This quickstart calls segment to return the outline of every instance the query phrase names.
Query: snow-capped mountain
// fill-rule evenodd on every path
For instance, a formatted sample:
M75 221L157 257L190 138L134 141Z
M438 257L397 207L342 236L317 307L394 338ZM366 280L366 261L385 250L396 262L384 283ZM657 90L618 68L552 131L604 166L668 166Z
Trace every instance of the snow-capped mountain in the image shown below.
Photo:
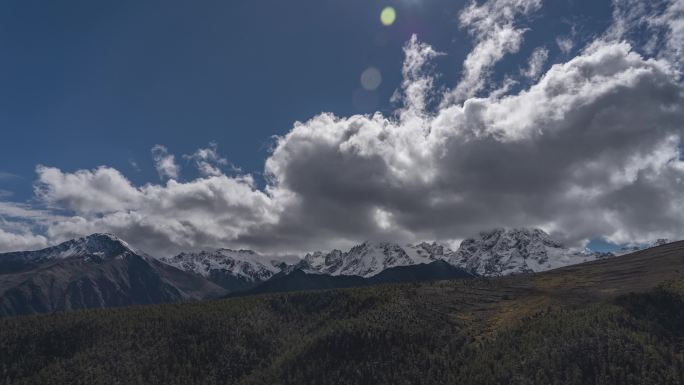
M481 233L479 237L464 240L457 251L449 255L447 261L454 265L481 276L497 276L530 272L539 272L594 260L610 256L610 254L568 249L540 229L506 229L501 228Z
M227 291L202 277L182 271L133 249L125 242L110 234L94 234L89 236L72 240L41 250L0 254L0 316L5 315L40 313L83 308L97 308L203 299L226 295Z
M84 237L70 240L62 243L55 246L35 251L27 251L7 253L2 254L2 262L12 262L39 263L52 260L72 258L81 258L96 261L117 258L122 258L129 255L136 254L145 255L134 249L124 241L111 234L101 233L97 233Z
M264 256L250 250L219 249L214 251L203 251L192 253L182 253L172 257L160 258L161 261L185 271L194 273L207 278L229 290L244 289L266 280L281 271L284 262L275 258Z
M336 250L327 253L319 252L308 254L296 267L306 272L333 275L354 275L369 278L389 268L430 263L441 259L454 266L480 276L496 276L529 272L538 272L612 256L611 254L569 249L553 239L541 229L522 229L497 229L481 233L478 238L465 239L457 250L453 251L441 244L424 242L416 245L401 246L395 243L377 242L366 242L353 248L347 252Z
M380 282L402 282L418 279L442 279L446 276L499 276L519 273L538 272L622 254L598 253L567 248L540 229L497 229L481 233L478 237L464 240L456 251L434 242L402 246L396 243L380 242L365 242L346 251L337 250L307 254L303 259L264 256L253 251L224 249L179 254L173 257L156 259L134 249L124 241L111 234L96 234L72 240L41 250L0 254L0 314L23 314L80 308L120 306L132 304L155 303L214 297L251 289L275 277L285 286L301 289L343 287ZM659 240L653 245L660 245L668 241Z
M668 239L662 238L657 239L657 240L643 244L634 245L630 246L625 246L618 250L613 253L616 255L623 255L654 247L661 246L672 242Z
M305 271L335 276L344 275L362 276L366 278L374 276L389 268L429 263L439 260L443 260L444 247L436 244L422 243L415 246L410 245L403 247L395 243L381 242L367 242L351 248L347 253L339 250L334 250L328 253L318 252L307 254L304 259L297 267Z

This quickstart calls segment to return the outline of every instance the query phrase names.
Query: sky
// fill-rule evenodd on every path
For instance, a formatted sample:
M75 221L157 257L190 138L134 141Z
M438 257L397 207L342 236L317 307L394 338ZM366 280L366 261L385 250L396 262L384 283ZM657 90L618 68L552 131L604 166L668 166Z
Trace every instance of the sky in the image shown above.
M0 251L34 249L93 232L111 232L155 255L217 247L244 247L274 254L347 247L365 240L417 241L432 240L453 244L494 227L540 227L571 246L604 249L624 244L646 243L658 238L684 239L684 158L681 139L684 129L684 95L681 72L684 61L684 0L614 0L594 1L490 0L468 1L425 0L179 1L68 1L7 0L0 7Z

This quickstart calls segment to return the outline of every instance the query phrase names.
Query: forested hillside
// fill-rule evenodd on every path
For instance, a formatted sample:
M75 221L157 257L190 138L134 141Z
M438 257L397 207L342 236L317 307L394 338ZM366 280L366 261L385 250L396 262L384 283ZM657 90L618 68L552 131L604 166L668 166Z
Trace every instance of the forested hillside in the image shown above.
M0 380L7 384L458 384L684 384L684 243L674 243L634 254L535 275L378 286L338 290L276 294L189 303L84 311L60 314L0 319Z

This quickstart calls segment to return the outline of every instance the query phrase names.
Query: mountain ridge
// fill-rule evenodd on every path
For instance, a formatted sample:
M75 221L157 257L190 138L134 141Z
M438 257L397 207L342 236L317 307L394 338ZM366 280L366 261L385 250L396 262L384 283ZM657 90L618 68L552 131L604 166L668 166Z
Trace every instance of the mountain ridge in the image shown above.
M252 289L244 292L234 293L231 297L270 293L311 290L332 289L367 286L380 284L414 282L475 278L475 276L442 260L437 260L431 263L399 266L388 268L378 274L368 277L353 275L330 275L310 272L296 268L292 270L282 272Z
M0 318L0 336L4 349L5 376L12 383L40 384L45 383L71 384L80 379L105 383L188 384L233 383L260 385L288 385L391 384L406 383L426 385L456 383L489 385L515 383L535 384L670 385L684 382L682 343L684 339L684 242L679 241L617 258L607 258L536 274L516 274L502 277L452 280L427 283L393 284L368 287L271 294L191 303L72 312L48 316Z
M105 307L144 303L170 302L218 297L233 293L267 291L276 284L268 281L275 278L284 286L292 289L361 286L385 281L388 275L396 274L395 282L457 277L462 273L479 276L490 277L540 272L584 262L606 259L615 255L568 249L540 229L499 229L482 232L478 237L464 240L455 252L436 242L425 242L404 246L390 242L364 242L345 251L338 250L310 253L300 260L290 261L277 257L265 256L250 250L217 249L209 251L187 252L171 257L155 258L135 249L113 234L99 233L71 240L40 250L0 254L0 314L47 312L87 307ZM445 275L434 268L436 262L449 265L450 273Z
M171 257L163 257L158 260L182 270L202 276L224 288L231 291L247 290L269 279L282 270L280 263L275 259L264 256L251 250L235 250L223 248L212 251L205 251L181 253Z
M89 236L64 242L58 245L35 251L0 254L0 315L43 313L75 309L113 307L140 304L149 304L219 297L225 294L225 290L203 278L175 268L132 248L125 242L110 234L93 234Z
M338 250L310 253L305 256L297 267L312 272L333 275L356 275L369 278L389 267L406 266L443 260L454 266L482 276L496 276L521 273L539 272L573 264L609 257L614 254L569 249L553 239L541 229L512 229L498 228L488 231L483 231L475 238L469 238L462 241L458 249L454 251L436 242L423 242L413 245L402 246L396 243L384 242L364 242L345 252Z

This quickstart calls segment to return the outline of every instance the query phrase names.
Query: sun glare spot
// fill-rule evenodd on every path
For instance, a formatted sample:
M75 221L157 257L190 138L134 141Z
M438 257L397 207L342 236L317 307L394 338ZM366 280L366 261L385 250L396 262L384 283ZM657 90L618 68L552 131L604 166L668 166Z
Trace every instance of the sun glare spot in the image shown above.
M383 9L380 16L380 19L383 25L388 26L390 26L395 22L396 18L396 12L394 8L388 6Z

